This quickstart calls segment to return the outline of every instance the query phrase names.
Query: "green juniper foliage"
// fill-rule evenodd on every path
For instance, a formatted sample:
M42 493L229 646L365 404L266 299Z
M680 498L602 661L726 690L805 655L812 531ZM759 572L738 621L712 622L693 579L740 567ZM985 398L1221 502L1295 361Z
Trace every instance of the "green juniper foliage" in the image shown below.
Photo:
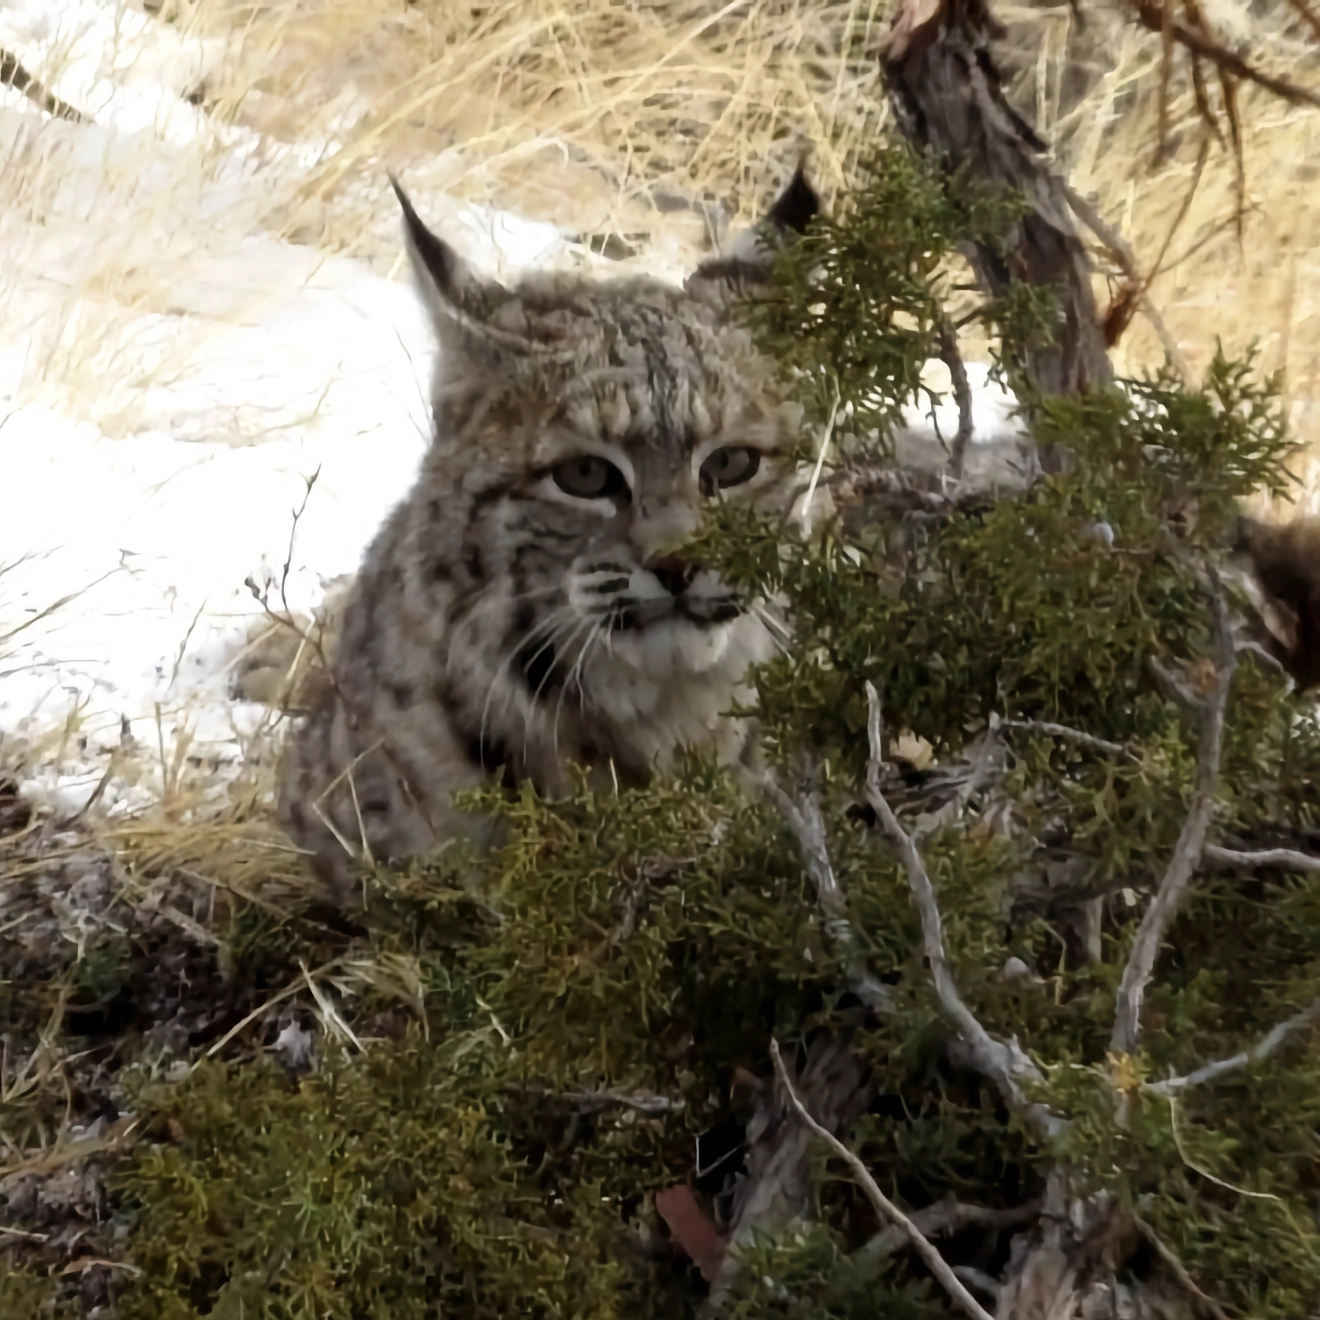
M1320 876L1281 869L1201 870L1169 932L1146 998L1139 1056L1109 1059L1115 992L1136 928L1182 829L1196 773L1196 722L1160 687L1151 660L1175 672L1212 652L1211 612L1196 564L1225 545L1238 501L1259 487L1282 491L1290 451L1270 383L1221 357L1194 392L1164 374L1082 400L1027 398L1036 438L1068 447L1068 469L1011 500L953 511L895 546L892 527L829 523L803 543L722 510L704 545L738 583L788 599L796 636L757 679L769 758L788 785L809 755L819 778L830 854L868 970L891 988L895 1012L861 1019L795 838L772 803L703 763L643 791L579 792L565 804L490 792L478 804L508 821L510 844L488 861L456 855L378 880L358 929L238 918L221 962L230 985L290 983L319 967L355 1038L321 1036L311 1071L290 1072L243 1034L181 1082L144 1061L126 1080L141 1136L115 1172L115 1203L131 1216L120 1320L206 1315L274 1320L419 1316L671 1317L697 1314L704 1286L655 1213L654 1195L690 1177L696 1135L748 1112L743 1073L768 1078L768 1045L842 1030L872 1071L870 1107L844 1134L890 1197L913 1211L947 1198L1004 1212L1040 1196L1047 1171L1066 1160L1084 1189L1109 1189L1227 1314L1292 1320L1320 1308L1320 1041L1304 1029L1267 1060L1165 1098L1138 1087L1242 1050L1320 992ZM899 148L888 148L844 217L823 223L780 258L774 297L750 311L766 344L796 375L810 420L835 423L842 463L883 464L891 431L938 342L951 251L971 234L1005 233L1014 202L977 194ZM1038 1095L1070 1123L1052 1145L1025 1127L985 1081L949 1063L950 1028L933 994L906 874L862 811L868 681L882 693L889 734L907 728L952 762L991 719L1053 721L1123 746L1120 755L1027 729L1004 732L1000 827L970 811L922 838L961 994L991 1034L1019 1039L1043 1072ZM870 1257L863 1248L882 1225L842 1166L818 1150L812 1220L748 1245L724 1313L739 1317L935 1317L953 1305L907 1249ZM1320 724L1278 676L1244 655L1233 683L1214 838L1315 848ZM1077 896L1105 898L1097 959L1040 883L1041 849L1068 861ZM948 1257L993 1274L1007 1267L1009 1234L970 1229L939 1240ZM1048 312L1038 294L984 311L1009 337L1037 332ZM1122 1277L1173 1279L1147 1236L1125 1255ZM336 974L374 967L371 990L338 996ZM0 1296L28 1297L31 1275L0 1276ZM1000 977L1011 957L1029 974Z

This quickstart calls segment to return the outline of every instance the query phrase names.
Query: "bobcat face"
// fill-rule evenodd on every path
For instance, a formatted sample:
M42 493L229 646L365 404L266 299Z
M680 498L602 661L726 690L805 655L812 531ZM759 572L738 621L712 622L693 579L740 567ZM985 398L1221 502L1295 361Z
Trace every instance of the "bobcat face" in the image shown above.
M451 610L450 664L487 675L481 738L510 718L526 741L549 718L554 745L573 747L568 713L605 722L588 739L625 764L639 764L671 743L709 740L718 691L727 710L748 667L769 657L782 624L764 602L745 601L685 549L712 501L746 500L783 512L795 477L787 456L798 438L801 415L730 310L738 268L696 274L684 291L638 280L592 284L564 276L532 279L513 291L479 283L422 227L405 203L413 250L437 323L443 349L434 388L438 435L418 488L435 492L430 507L451 518L467 505L465 544L448 548L448 576L460 586ZM437 524L416 539L444 543Z
M550 461L537 473L536 492L544 507L528 532L564 549L563 570L547 555L545 599L528 607L543 629L522 642L524 671L538 689L556 667L567 668L587 701L608 691L615 668L625 686L636 675L675 682L743 656L744 665L767 656L773 619L761 604L746 601L683 549L699 525L704 505L719 499L785 498L782 449L794 439L788 427L743 425L731 435L714 431L708 408L688 406L680 422L671 412L663 428L654 421L655 408L639 421L639 397L651 401L655 386L644 386L594 401L593 426L553 437ZM697 380L689 398L699 405L708 381Z

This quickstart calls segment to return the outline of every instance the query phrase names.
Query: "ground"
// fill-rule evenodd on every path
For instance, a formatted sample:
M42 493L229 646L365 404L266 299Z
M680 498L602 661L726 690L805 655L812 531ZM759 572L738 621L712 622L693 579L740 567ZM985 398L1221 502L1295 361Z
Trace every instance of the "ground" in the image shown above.
M410 477L424 444L431 345L408 279L386 170L398 171L432 226L494 275L548 263L649 271L677 280L701 250L750 218L808 144L824 191L837 196L886 114L870 51L885 19L879 7L763 3L743 6L523 7L516 25L477 7L461 20L429 5L254 7L248 21L208 3L130 7L107 0L16 0L0 9L0 43L84 118L54 118L14 88L0 88L0 129L10 201L0 219L0 451L8 496L0 529L0 959L10 1034L0 1062L0 1184L7 1232L78 1259L89 1305L110 1294L117 1227L100 1176L105 1156L133 1137L118 1072L124 1035L142 1034L167 1072L255 1016L268 1046L292 1050L304 1025L326 1031L325 994L353 996L371 977L340 974L331 991L296 993L232 934L236 912L254 923L301 891L301 868L270 826L264 800L280 728L268 705L236 699L234 681L270 626L262 602L308 611L329 581L347 572ZM1219 332L1233 351L1260 334L1267 367L1286 368L1296 424L1309 425L1320 362L1320 252L1300 198L1320 159L1315 114L1245 98L1252 209L1241 250L1223 219L1233 176L1225 155L1214 155L1151 293L1194 370L1207 361ZM1172 109L1188 140L1151 169L1153 103L1134 81L1158 56L1158 41L1125 35L1109 65L1070 104L1063 57L1077 39L1064 6L1002 15L1039 20L1020 90L1064 147L1072 178L1153 263L1176 217L1195 163L1187 88ZM986 384L977 389L978 440L1002 438L1009 401ZM1153 363L1158 340L1142 323L1120 347L1121 369ZM1280 19L1271 59L1306 72L1297 30ZM307 937L328 954L349 939L332 919Z

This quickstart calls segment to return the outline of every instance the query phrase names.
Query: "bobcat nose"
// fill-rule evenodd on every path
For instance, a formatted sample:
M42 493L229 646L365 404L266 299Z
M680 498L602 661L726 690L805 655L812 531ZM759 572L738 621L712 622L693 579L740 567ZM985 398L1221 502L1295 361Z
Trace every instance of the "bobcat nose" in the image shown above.
M700 567L673 556L667 556L650 561L645 565L665 590L675 597L680 596L691 583Z

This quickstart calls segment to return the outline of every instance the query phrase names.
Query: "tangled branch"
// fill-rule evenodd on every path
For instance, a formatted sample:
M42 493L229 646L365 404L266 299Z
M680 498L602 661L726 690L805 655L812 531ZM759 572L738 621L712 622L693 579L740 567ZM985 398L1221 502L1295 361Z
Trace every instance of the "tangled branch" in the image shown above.
M907 1236L914 1249L949 1295L972 1320L993 1320L967 1289L952 1269L914 1221L885 1196L859 1157L826 1128L816 1121L796 1093L783 1062L777 1040L771 1039L770 1050L778 1080L798 1116L816 1136L826 1141L836 1155L846 1162L878 1214L901 1229Z
M957 986L944 946L942 920L933 886L922 857L912 837L903 828L881 790L882 748L882 715L879 695L873 684L867 682L869 758L866 795L879 826L898 853L920 916L924 950L940 1005L956 1027L972 1066L995 1083L1008 1103L1031 1118L1035 1125L1047 1132L1055 1129L1058 1123L1043 1107L1028 1104L1020 1083L1024 1080L1039 1080L1039 1071L1015 1040L1009 1044L992 1037L967 1006Z
M1320 995L1306 1007L1293 1016L1278 1024L1247 1049L1233 1056L1207 1064L1186 1075L1148 1084L1143 1089L1146 1093L1167 1097L1187 1089L1206 1084L1265 1059L1277 1051L1294 1035L1306 1027L1320 1020Z
M817 901L823 915L826 935L844 954L848 988L874 1013L887 1014L893 1011L893 998L888 988L876 979L866 966L860 943L847 915L846 901L830 859L818 796L814 789L807 789L796 801L768 773L762 781L763 790L778 810L796 839L809 875L816 889Z
M1236 661L1231 622L1218 576L1210 569L1212 604L1218 657L1214 679L1205 698L1186 697L1197 704L1202 721L1196 783L1191 806L1164 877L1141 922L1118 988L1116 1017L1110 1043L1112 1053L1131 1054L1139 1041L1143 1000L1162 942L1177 912L1189 883L1201 862L1214 809L1214 797L1219 777L1226 712Z

